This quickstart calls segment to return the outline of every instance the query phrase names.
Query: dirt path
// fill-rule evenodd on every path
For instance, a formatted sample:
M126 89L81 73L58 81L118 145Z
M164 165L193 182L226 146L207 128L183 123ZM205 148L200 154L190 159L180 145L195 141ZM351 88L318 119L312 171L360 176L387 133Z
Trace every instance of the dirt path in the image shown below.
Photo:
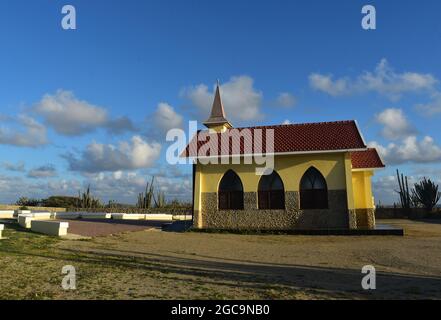
M157 272L166 281L172 279L174 283L190 297L199 297L194 287L201 286L216 295L237 298L263 298L267 297L284 298L332 297L339 298L430 297L441 298L441 224L419 223L404 221L384 221L387 223L405 227L408 235L404 237L333 237L301 236L254 236L246 235L150 232L125 234L121 239L100 238L94 244L84 243L74 249L88 255L96 255L118 260L124 265L136 268L144 268ZM367 293L361 289L361 268L367 264L376 266L378 274L377 291ZM174 296L174 292L167 291L166 295ZM137 260L135 264L129 262L133 258Z
M102 236L106 236L119 233L133 231L141 231L150 229L154 228L159 230L164 223L160 221L130 220L115 220L111 219L103 220L95 220L89 219L87 220L61 220L69 223L69 234L91 237Z

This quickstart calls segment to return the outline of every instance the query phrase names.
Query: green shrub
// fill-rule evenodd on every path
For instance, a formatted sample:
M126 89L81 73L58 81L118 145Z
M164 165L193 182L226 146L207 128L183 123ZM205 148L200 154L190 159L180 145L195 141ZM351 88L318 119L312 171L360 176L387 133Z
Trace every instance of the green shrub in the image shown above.
M21 197L17 200L16 205L21 206L39 206L39 205L41 201L37 199L29 198L25 197Z
M52 196L50 197L41 201L42 206L47 207L51 207L68 208L75 207L78 202L78 197L64 196Z
M435 185L431 180L424 177L424 179L418 183L414 184L414 188L412 191L412 197L417 201L430 213L439 200L441 196L440 192L438 192L438 185Z

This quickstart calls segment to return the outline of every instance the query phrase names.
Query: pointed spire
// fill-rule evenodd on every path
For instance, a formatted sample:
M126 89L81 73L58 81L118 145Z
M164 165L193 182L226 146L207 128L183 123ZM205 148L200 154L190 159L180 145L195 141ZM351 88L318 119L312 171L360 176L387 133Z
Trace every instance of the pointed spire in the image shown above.
M220 83L218 79L217 81L217 85L214 99L212 107L211 114L208 120L203 123L208 127L218 125L222 125L224 124L230 126L228 127L232 127L228 120L226 118L224 109L221 98L220 91Z

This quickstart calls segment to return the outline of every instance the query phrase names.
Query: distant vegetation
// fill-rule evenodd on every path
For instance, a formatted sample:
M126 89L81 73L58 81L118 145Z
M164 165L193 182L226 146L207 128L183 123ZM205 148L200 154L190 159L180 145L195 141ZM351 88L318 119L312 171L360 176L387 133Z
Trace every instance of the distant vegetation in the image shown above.
M413 188L409 189L408 181L408 177L404 175L397 170L397 177L399 188L396 192L399 194L401 207L410 211L413 208L424 208L429 215L433 214L433 210L434 208L440 200L441 194L438 190L438 185L437 185L429 179L424 178L420 181L414 184Z
M438 185L435 185L431 180L424 177L424 179L418 183L416 183L412 192L412 198L414 203L418 203L422 205L426 210L430 212L435 206L438 202L440 198L440 193L438 190Z
M52 196L48 198L41 200L41 206L46 207L54 207L67 208L75 206L78 200L78 198L77 197L65 196Z
M39 206L41 201L37 199L30 198L24 197L20 197L16 202L15 204L18 206L24 207L27 206Z
M152 177L151 183L147 182L146 185L145 192L139 193L138 195L137 208L148 209L153 207L153 204L155 208L162 208L167 206L165 199L165 193L160 190L156 193L156 197L155 195L154 186L154 177ZM176 204L176 202L173 202L169 204Z

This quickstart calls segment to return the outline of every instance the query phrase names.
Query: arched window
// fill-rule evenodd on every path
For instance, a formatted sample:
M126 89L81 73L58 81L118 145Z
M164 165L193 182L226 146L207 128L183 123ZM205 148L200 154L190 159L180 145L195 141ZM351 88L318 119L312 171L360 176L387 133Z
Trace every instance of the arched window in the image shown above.
M241 181L238 175L233 171L229 169L224 175L220 182L219 187L218 196L219 210L244 210L244 199L243 186Z
M285 209L285 197L284 186L282 181L279 175L274 171L269 175L263 175L259 182L258 191L258 197L259 209Z
M306 171L301 180L300 185L300 209L324 209L328 208L328 198L326 181L321 173L315 168L311 167Z

